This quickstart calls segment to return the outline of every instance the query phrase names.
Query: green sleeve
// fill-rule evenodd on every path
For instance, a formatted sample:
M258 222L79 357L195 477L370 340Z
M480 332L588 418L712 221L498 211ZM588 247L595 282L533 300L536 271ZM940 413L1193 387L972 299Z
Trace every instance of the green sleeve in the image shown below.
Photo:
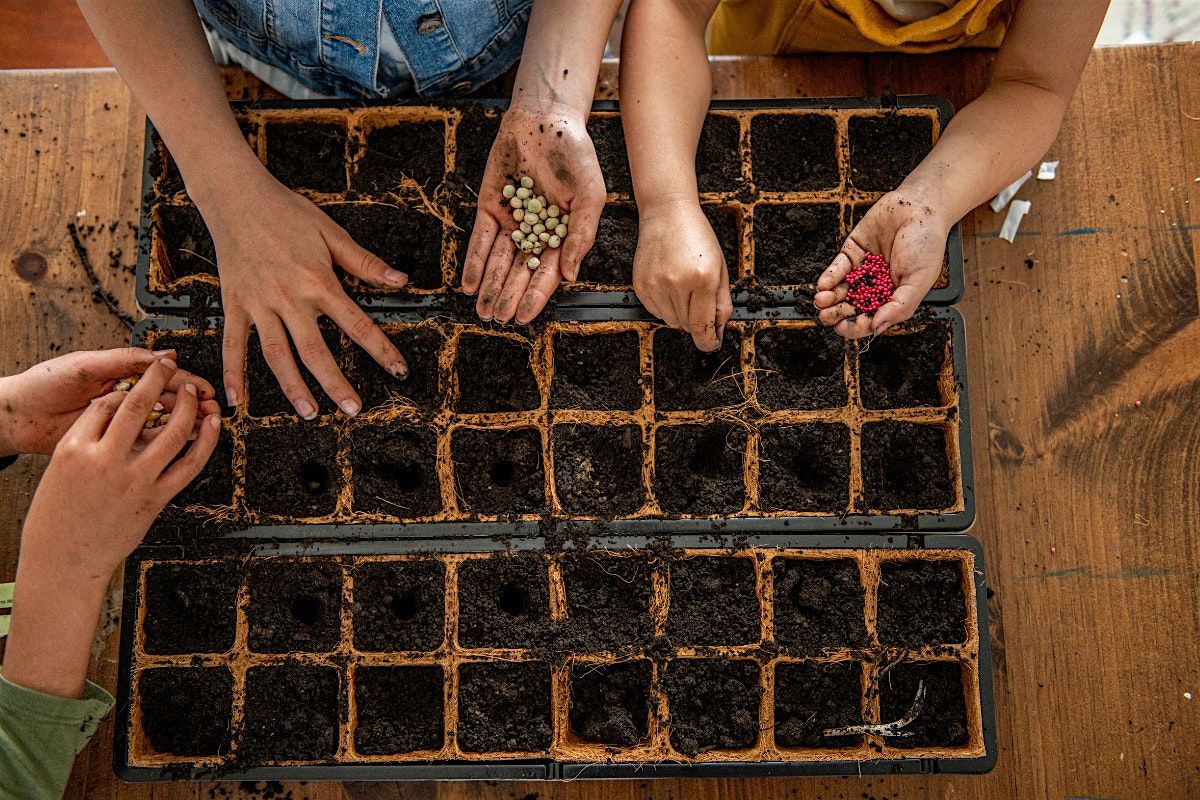
M114 706L112 695L88 681L82 699L55 697L15 685L0 675L0 771L0 797L16 800L57 800L62 797L76 756L92 737L100 721Z

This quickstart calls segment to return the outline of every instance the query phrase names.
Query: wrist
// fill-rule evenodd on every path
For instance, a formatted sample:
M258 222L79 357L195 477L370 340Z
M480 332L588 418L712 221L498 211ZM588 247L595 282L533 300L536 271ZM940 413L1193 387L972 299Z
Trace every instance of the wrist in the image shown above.
M590 111L590 102L583 104L558 94L550 92L523 91L518 87L514 92L512 101L506 114L528 118L541 119L552 117L584 125Z
M906 201L915 205L926 212L933 223L943 227L948 231L958 219L962 218L970 209L957 210L954 205L952 186L948 185L945 178L930 177L922 167L917 169L906 178L894 192ZM938 168L938 172L945 172L948 170Z
M644 222L652 222L659 219L676 220L694 215L702 215L702 211L698 196L695 192L681 191L658 191L650 193L638 192L635 187L635 196L639 217Z
M233 201L255 196L263 187L263 183L275 180L258 159L255 153L243 145L227 155L214 159L206 157L203 163L198 166L191 164L192 169L184 175L190 198L201 208L221 208Z

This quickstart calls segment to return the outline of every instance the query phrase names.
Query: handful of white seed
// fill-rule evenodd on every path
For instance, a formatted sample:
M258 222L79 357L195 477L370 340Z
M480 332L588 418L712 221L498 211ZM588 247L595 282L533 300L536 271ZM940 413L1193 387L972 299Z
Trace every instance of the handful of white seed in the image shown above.
M515 183L507 184L503 190L503 195L519 227L510 235L521 252L531 255L527 262L529 269L537 269L541 263L538 257L547 248L559 248L568 234L569 213L561 213L557 205L549 204L544 196L536 194L533 178L524 175Z
M166 412L164 407L161 402L156 402L145 423L144 428L148 429L160 427L166 425L170 419L170 412ZM129 392L137 383L140 376L129 376L119 380L114 387L114 391L123 392Z

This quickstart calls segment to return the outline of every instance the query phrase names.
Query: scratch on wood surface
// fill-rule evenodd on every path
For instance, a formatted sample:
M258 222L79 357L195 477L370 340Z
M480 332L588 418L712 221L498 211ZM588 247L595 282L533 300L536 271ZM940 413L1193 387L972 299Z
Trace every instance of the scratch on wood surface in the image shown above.
M1118 580L1169 577L1175 573L1170 567L1162 566L1134 566L1116 570L1098 571L1086 566L1078 566L1051 570L1043 570L1032 575L1025 576L1026 579L1048 580L1074 578L1109 580Z

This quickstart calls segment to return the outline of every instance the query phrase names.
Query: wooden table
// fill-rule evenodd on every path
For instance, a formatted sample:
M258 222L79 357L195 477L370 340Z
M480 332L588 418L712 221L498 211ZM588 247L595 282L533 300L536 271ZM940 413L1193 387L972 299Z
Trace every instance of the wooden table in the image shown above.
M1051 157L1062 161L1057 182L1031 184L1022 194L1034 202L1015 245L997 239L1000 218L985 208L965 220L966 300L979 513L975 533L988 555L1000 751L998 769L984 777L609 782L558 784L289 785L295 799L372 798L656 798L942 798L1187 797L1200 795L1200 698L1200 649L1200 534L1200 332L1195 255L1200 251L1200 45L1112 49L1094 53ZM122 345L129 337L124 325L94 300L67 236L67 221L101 226L86 239L102 283L132 312L133 225L138 212L144 117L112 71L0 73L0 370L11 373L64 350ZM984 88L990 55L961 53L920 58L840 56L717 62L718 97L820 96L926 92L943 93L960 106ZM69 798L208 798L214 785L120 785L111 773L111 719L80 757ZM12 579L21 522L44 461L29 457L0 476L0 581ZM116 636L106 636L94 677L111 689L115 683ZM607 67L600 94L614 92L612 69ZM231 783L220 797L253 797Z

